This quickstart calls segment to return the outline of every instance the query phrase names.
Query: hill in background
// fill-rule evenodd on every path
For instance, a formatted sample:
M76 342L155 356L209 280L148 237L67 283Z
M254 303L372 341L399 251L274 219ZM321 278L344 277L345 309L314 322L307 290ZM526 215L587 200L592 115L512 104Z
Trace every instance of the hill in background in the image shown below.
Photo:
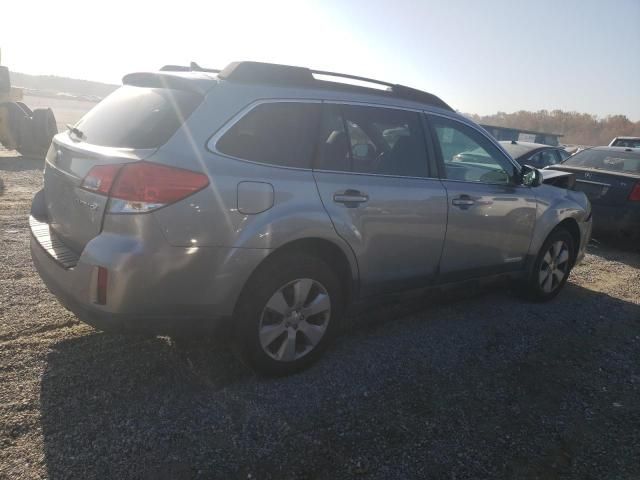
M495 114L483 116L473 114L467 115L478 123L489 125L523 129L551 133L559 133L564 135L559 141L564 144L597 146L598 145L608 145L615 136L640 136L640 121L633 122L623 115L614 115L601 118L590 114L557 110L550 111L541 110L536 112L522 111L511 113L499 112Z
M53 96L57 96L62 93L73 96L92 98L96 100L103 98L115 90L119 86L104 83L47 75L32 75L15 72L11 72L11 81L13 86L25 88L28 94L32 95Z

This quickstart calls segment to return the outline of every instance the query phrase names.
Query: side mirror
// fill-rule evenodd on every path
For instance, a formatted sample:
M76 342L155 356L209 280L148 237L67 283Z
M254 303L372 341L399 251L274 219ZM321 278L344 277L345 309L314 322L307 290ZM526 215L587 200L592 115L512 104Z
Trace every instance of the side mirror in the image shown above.
M533 187L541 186L542 182L542 176L541 172L537 169L528 165L524 165L521 171L521 181L522 185Z

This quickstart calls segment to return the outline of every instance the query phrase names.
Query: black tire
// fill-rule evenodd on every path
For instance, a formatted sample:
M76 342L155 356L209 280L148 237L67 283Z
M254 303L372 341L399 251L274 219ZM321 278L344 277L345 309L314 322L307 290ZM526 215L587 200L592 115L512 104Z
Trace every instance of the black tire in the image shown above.
M50 108L44 109L37 109L33 111L32 116L33 130L34 134L35 150L40 153L42 157L44 157L51 143L53 137L57 132L57 127L54 114Z
M576 254L574 240L570 233L561 226L552 231L543 244L532 266L524 285L524 295L531 300L539 302L549 301L557 296L564 286L574 265ZM561 270L564 274L560 280L554 272ZM566 247L566 255L562 249ZM560 242L563 246L558 249ZM547 262L551 257L552 263Z
M7 137L5 140L7 148L14 149L20 151L20 147L23 142L25 131L29 127L30 118L16 102L5 102L0 104L0 108L6 111L5 121L8 123L2 126L3 130L3 135Z
M320 356L330 343L338 328L344 301L340 280L334 271L322 260L309 254L294 252L268 259L255 273L247 284L239 300L235 315L235 335L239 351L246 362L258 373L273 376L290 374L307 368ZM285 361L274 358L280 351L278 342L280 338L275 336L273 352L267 353L268 348L262 346L260 332L269 327L263 322L268 315L276 315L274 324L281 325L289 317L281 316L284 320L278 321L279 314L268 309L267 304L278 292L287 293L286 289L297 281L315 281L305 298L311 299L327 294L331 305L326 327L320 339L308 353L302 353L312 345L301 326L288 327L282 334L282 347L294 330L295 355L302 354L301 358ZM310 314L306 319L302 315L302 321L315 322L314 316ZM295 304L294 297L286 298L287 306ZM324 292L316 294L322 287Z
M23 111L27 116L31 116L33 112L32 111L25 103L18 101L19 102L15 102Z

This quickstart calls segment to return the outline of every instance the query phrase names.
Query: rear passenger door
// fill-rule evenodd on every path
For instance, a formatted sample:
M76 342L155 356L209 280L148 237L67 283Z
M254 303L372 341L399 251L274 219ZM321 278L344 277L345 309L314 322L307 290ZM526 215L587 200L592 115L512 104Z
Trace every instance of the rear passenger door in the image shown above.
M441 183L430 170L421 115L417 112L381 107L346 105L326 103L323 108L323 118L314 174L323 203L339 235L347 241L357 257L361 282L361 292L364 296L423 286L433 281L436 275L442 250L446 227L447 208L445 191Z
M442 281L503 272L522 268L528 251L536 217L537 200L531 188L520 184L517 167L507 157L488 137L472 126L450 118L437 115L428 115L442 171L443 183L447 192L449 207L447 233L440 268Z

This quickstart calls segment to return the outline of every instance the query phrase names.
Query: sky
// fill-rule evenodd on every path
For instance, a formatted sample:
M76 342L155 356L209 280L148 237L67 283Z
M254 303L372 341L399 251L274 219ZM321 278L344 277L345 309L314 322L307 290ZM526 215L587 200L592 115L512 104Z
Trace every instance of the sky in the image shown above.
M0 12L0 45L3 63L13 71L34 74L50 74L119 84L124 74L134 71L156 70L164 64L187 64L192 60L211 68L222 68L231 61L250 60L288 64L365 76L419 88L438 95L457 110L467 113L487 114L523 110L560 109L601 115L621 114L640 122L640 0L331 0L303 1L187 0L161 1L85 0L78 2L56 2L49 0L2 1Z

